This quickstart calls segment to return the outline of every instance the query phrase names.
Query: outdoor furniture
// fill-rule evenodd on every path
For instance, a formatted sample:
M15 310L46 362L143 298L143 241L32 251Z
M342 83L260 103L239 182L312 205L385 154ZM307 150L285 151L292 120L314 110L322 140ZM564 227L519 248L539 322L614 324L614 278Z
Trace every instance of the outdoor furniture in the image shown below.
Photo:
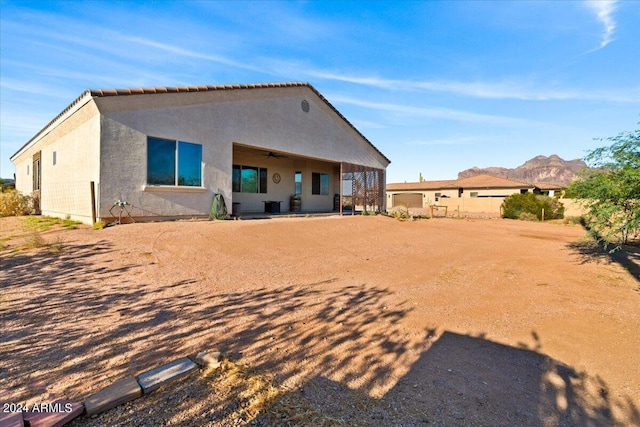
M266 205L265 206L264 212L266 213L279 214L281 211L281 206L280 208L281 201L264 201L262 202Z

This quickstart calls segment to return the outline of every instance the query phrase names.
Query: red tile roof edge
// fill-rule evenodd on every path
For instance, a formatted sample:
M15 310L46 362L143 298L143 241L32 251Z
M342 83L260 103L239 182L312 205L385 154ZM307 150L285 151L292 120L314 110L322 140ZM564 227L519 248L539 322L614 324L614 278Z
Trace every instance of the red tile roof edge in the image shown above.
M532 183L486 174L480 174L469 177L453 180L440 180L405 183L391 183L387 184L387 189L394 191L428 190L439 189L449 189L462 187L467 188L518 188L523 186L528 187L534 187L546 189L561 189L562 187L556 184L542 183ZM513 184L509 186L497 186L478 185L477 187L471 186L465 186L463 181L480 176L485 176L499 179L503 181L511 181Z
M208 85L192 86L170 87L154 87L140 88L118 89L87 89L59 114L39 131L9 158L12 159L61 117L69 111L83 99L87 95L94 97L155 94L170 93L199 92L239 89L257 89L272 88L295 87L308 87L321 99L344 121L378 153L389 163L392 162L341 113L316 89L310 83L304 82L282 82L280 83L233 84L221 85Z

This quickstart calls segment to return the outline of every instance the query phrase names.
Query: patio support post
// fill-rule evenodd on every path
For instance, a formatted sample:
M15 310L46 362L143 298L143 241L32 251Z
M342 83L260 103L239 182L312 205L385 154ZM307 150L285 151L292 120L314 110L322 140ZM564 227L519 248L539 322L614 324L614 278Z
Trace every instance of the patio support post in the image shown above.
M343 162L341 162L340 164L340 168L339 189L339 196L340 194L339 200L340 198L339 212L340 216L343 216Z

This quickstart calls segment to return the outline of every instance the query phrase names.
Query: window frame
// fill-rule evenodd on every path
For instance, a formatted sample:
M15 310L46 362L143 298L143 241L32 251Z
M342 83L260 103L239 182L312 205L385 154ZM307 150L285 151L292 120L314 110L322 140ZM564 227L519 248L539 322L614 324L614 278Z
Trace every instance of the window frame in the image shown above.
M233 164L232 167L232 193L257 194L268 194L268 168L256 166ZM244 191L243 185L244 177L243 170L251 170L256 172L256 184L255 182L256 191Z
M328 173L312 172L312 195L319 195L324 196L329 195L330 178ZM323 178L327 178L324 181Z
M147 167L146 186L192 189L204 188L203 183L203 179L202 144L178 140L157 137L151 136L147 136ZM173 176L173 183L163 182L150 182L151 152L149 148L150 144L154 140L160 142L169 143L173 144L172 156L173 165L171 165ZM199 149L198 155L200 164L196 167L195 163L191 165L185 164L181 165L180 148L182 144L198 147ZM180 174L186 170L184 169L197 170L196 184L191 185L184 183L184 177ZM187 151L185 147L182 151Z
M302 195L302 185L303 175L302 171L295 171L294 176L294 194L297 195Z

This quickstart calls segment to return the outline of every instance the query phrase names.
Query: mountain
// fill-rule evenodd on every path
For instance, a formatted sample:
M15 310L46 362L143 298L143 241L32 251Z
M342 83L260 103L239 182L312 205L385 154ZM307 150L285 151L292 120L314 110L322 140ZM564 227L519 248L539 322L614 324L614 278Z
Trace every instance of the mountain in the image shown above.
M564 186L568 185L575 179L578 172L588 166L583 161L578 159L566 161L554 154L548 157L541 155L532 158L516 168L493 167L483 168L474 167L458 173L459 179L482 174L487 174L522 181L533 183L551 183Z

